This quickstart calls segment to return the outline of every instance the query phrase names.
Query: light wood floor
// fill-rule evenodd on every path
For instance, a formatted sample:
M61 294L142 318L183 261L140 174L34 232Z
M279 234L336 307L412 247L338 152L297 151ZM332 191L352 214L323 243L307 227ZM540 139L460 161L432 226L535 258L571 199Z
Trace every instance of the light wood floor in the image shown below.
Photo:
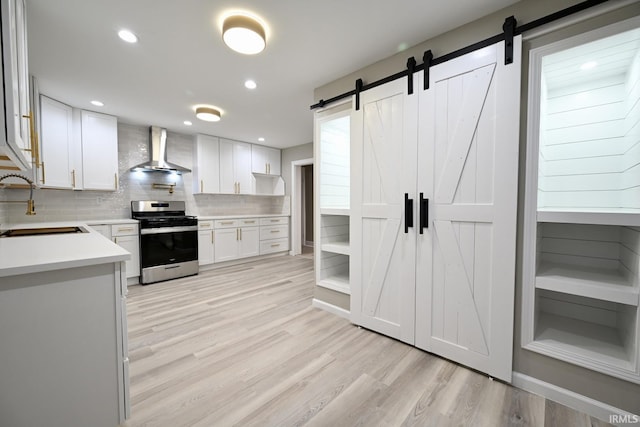
M125 426L411 426L526 426L599 426L607 424L565 407L490 379L485 376L396 341L350 324L347 320L311 307L313 288L313 261L307 258L285 256L206 272L194 277L130 288L128 306L132 416Z

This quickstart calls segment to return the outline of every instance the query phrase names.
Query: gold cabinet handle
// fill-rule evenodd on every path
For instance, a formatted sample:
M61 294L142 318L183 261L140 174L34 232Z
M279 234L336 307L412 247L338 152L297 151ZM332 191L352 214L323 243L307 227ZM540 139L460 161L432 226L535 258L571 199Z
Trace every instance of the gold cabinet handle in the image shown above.
M254 220L250 221L246 220L247 221L243 221L247 224L253 224L257 221Z
M280 246L280 244L271 244L271 247L276 247Z
M239 229L240 235L240 240L242 240L242 229Z
M280 220L278 219L272 219L269 221L273 223L276 222L280 222Z
M272 230L269 232L274 233L278 233L281 231L279 230Z
M212 230L211 235L211 242L212 244L215 243L215 232L216 231Z
M118 244L116 243L118 243L117 238L118 237L114 237L114 243Z
M203 187L204 188L203 184L203 180L200 180L201 187L200 192L203 193L204 193Z
M239 229L236 229L236 240L239 240Z
M233 224L233 221L221 221L220 224L223 225L229 225Z
M117 191L118 187L118 177L117 173L118 172L114 173L114 178L115 188Z
M71 171L72 175L72 187L75 188L76 186L76 178L75 169Z
M268 174L268 163L265 163L265 173Z
M41 163L42 173L42 181L41 179L42 184L45 184L45 167L44 162Z
M126 227L124 228L120 228L119 227L118 232L133 231L135 229L132 227Z

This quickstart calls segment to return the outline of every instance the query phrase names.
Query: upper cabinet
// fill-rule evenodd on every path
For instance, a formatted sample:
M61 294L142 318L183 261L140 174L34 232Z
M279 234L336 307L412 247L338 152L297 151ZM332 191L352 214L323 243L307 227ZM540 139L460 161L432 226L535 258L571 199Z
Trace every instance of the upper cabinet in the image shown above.
M83 188L87 190L116 190L118 186L118 149L117 118L109 115L87 111L81 111L82 141L83 181Z
M242 142L221 139L219 148L220 150L220 193L227 194L252 194L251 160L251 144Z
M117 117L76 109L42 95L40 101L40 111L42 170L40 181L42 187L47 188L99 190L114 191L118 186L118 150Z
M194 194L203 193L220 193L220 176L219 169L220 162L219 145L219 138L206 135L196 135L194 142L194 161L193 180L194 186L193 190Z
M257 174L262 174L280 176L281 172L281 159L280 161L281 154L280 150L273 148L257 145L252 145L251 151L252 173Z
M67 105L46 97L42 96L40 100L41 106L41 119L40 123L41 133L41 153L43 161L41 180L41 187L67 189L73 189L75 185L75 178L73 136L73 108Z
M2 2L1 7L2 69L3 84L0 90L3 96L4 113L0 115L0 128L4 134L0 140L0 169L11 170L27 170L32 168L32 142L30 137L31 131L29 99L29 79L27 59L27 44L26 11L24 0L11 0Z

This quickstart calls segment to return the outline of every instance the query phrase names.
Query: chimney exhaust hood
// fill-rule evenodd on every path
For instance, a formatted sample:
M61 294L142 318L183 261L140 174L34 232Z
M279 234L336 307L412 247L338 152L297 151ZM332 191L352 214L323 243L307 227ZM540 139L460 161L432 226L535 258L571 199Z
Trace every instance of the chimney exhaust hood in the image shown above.
M167 136L166 129L155 126L150 127L149 149L151 157L149 161L142 163L131 168L130 171L141 171L156 172L175 173L179 174L185 172L191 172L191 170L167 161L167 151L166 153Z

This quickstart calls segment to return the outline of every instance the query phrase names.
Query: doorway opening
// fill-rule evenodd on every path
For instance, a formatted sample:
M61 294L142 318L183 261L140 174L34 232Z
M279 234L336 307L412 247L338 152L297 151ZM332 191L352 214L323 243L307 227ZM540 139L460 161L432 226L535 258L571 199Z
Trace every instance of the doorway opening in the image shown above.
M314 238L313 228L314 212L314 197L313 192L314 188L313 171L313 158L291 161L291 167L292 175L291 180L292 184L291 199L292 212L291 239L291 248L290 255L306 255L313 256Z

